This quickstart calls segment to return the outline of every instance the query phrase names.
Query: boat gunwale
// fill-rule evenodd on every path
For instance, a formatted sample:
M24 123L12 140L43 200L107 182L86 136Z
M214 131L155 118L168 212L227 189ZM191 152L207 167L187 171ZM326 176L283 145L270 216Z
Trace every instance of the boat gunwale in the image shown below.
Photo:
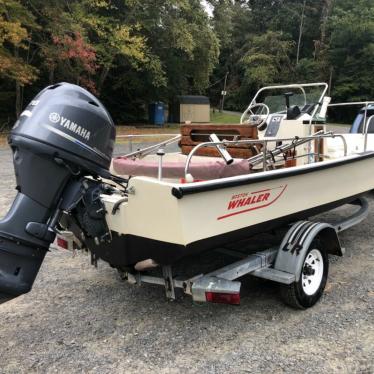
M216 180L193 183L183 186L173 187L171 191L172 195L178 199L182 198L186 195L217 190L251 184L278 179L288 178L293 176L306 174L344 165L372 158L374 157L374 151L365 151L340 158L335 160L318 162L310 164L272 171L268 171L256 174L250 174L247 176L229 177L222 180Z

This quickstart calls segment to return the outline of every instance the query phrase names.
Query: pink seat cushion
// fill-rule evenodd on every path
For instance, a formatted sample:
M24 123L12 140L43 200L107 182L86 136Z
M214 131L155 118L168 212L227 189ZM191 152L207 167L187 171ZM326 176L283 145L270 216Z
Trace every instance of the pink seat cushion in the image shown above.
M235 160L231 165L227 165L223 160L217 158L217 160L201 161L191 161L189 169L189 173L196 179L208 180L227 177L249 173L251 169L249 162L246 160ZM158 173L158 160L152 160L138 159L134 160L124 157L117 157L113 159L113 168L115 172L120 175L157 177ZM180 178L184 177L185 161L163 161L162 176L165 178Z

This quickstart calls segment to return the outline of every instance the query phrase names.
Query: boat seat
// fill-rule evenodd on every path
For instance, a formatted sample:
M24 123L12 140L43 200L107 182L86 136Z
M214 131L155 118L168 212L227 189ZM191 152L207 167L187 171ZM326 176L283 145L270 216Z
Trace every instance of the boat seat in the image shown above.
M195 156L191 161L189 169L189 173L196 179L201 180L206 180L222 178L251 173L251 166L247 160L236 159L228 166L222 158L212 157L207 157ZM159 156L155 155L149 155L141 159L133 159L122 156L114 158L112 162L112 169L117 175L132 176L158 177ZM163 155L162 172L162 177L171 179L184 178L185 174L185 167L187 156L179 153L173 153Z
M301 115L301 111L299 107L300 106L295 105L294 106L290 106L287 110L287 120L293 120L297 118Z

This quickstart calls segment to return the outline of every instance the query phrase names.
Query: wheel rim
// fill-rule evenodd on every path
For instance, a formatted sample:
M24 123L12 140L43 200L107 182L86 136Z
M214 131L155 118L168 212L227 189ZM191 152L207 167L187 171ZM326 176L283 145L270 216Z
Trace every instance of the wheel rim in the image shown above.
M305 259L303 266L302 273L302 287L304 292L308 295L312 295L316 293L320 286L322 281L324 269L324 265L323 258L321 252L317 249L312 249L308 254Z

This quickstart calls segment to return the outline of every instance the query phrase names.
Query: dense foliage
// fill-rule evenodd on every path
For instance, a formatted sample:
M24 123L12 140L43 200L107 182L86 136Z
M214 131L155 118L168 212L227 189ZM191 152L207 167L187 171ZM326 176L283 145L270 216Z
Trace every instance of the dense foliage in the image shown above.
M220 82L210 88L210 96L217 105L219 101L223 76L229 71L227 94L225 106L232 109L243 109L254 91L264 84L321 81L330 83L333 101L342 101L366 99L374 99L374 0L274 0L270 1L256 0L243 1L219 0L210 0L214 10L214 27L220 42L220 58L212 78L213 83Z
M60 81L69 81L86 87L101 98L117 122L141 120L145 115L147 103L154 100L170 101L177 94L209 94L213 104L218 105L225 75L228 73L226 107L241 110L255 90L264 84L315 81L327 81L332 83L332 94L336 100L374 98L374 0L241 0L209 0L214 15L210 18L200 0L0 0L0 128L11 124L33 95L46 85Z

